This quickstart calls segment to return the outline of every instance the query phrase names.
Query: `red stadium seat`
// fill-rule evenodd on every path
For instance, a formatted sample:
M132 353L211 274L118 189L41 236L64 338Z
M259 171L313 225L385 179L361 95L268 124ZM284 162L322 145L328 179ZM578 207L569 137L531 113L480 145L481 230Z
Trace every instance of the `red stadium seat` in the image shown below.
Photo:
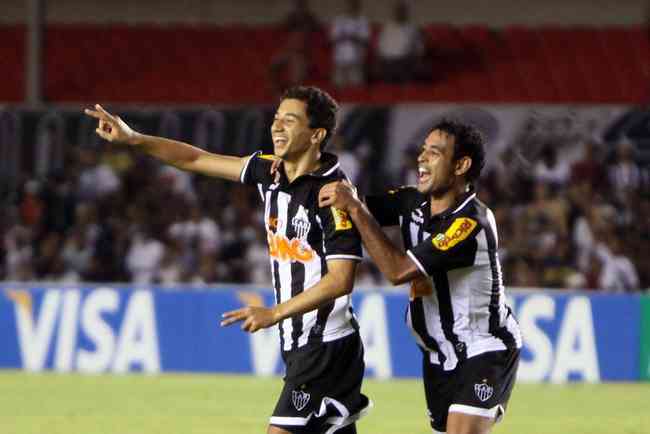
M372 85L366 88L337 91L344 101L383 104L403 101L506 102L625 102L640 103L649 98L650 53L647 30L642 27L598 28L542 28L508 27L501 31L493 31L484 26L453 27L445 24L430 24L423 29L432 63L432 82L402 85ZM269 68L274 56L286 46L289 33L276 27L230 26L226 27L141 25L136 27L123 25L60 25L48 25L45 36L45 96L48 101L96 101L170 103L264 103L273 101L273 91L269 82ZM0 85L0 101L19 102L24 98L25 30L24 26L0 26L0 58L5 79ZM329 87L332 63L327 31L310 36L310 53L314 65L307 82ZM378 27L373 25L373 41L377 40Z

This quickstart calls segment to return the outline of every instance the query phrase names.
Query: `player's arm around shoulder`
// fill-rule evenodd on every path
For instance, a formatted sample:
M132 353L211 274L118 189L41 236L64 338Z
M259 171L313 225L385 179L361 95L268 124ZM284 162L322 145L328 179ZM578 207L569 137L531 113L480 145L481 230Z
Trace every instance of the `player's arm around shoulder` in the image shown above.
M239 157L214 154L188 144L178 141L161 137L145 135L134 130L121 118L106 111L97 103L93 109L85 109L85 114L98 120L97 134L104 139L113 143L119 143L132 146L164 162L180 169L233 181L237 181L249 157Z
M333 182L323 187L319 194L319 207L332 207L346 212L356 227L368 252L379 269L392 284L397 285L407 282L420 275L416 266L386 235L381 228L377 220L372 216L367 207L359 199L354 188L348 182Z

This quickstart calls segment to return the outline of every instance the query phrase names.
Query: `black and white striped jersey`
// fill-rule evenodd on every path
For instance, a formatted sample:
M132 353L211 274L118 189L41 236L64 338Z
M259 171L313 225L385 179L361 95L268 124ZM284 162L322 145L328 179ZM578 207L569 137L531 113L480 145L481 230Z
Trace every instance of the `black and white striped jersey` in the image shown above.
M318 192L327 183L346 178L340 169L337 157L328 153L321 153L321 166L317 171L301 176L289 183L282 167L276 177L269 174L273 159L258 152L249 158L241 174L241 182L257 187L265 208L264 215L276 301L279 304L311 288L328 272L327 261L341 259L360 261L362 257L361 240L359 234L346 213L330 207L322 208L318 207ZM290 351L308 344L331 341L347 336L359 328L353 311L350 295L338 298L316 310L285 319L279 323L280 338L283 351Z
M477 199L474 191L468 191L459 202L442 213L431 216L429 198L412 187L403 187L383 195L366 197L366 203L371 213L382 226L400 225L406 252L423 274L430 277L430 286L413 288L406 318L419 346L428 353L432 364L442 364L445 370L453 370L459 361L487 352L521 347L522 343L519 327L506 302L500 264L497 251L498 237L493 212Z

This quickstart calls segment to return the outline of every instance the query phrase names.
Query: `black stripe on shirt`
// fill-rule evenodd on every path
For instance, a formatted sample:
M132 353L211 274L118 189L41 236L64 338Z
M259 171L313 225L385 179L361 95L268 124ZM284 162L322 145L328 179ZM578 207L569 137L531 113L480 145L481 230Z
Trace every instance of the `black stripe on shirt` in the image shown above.
M454 315L449 282L447 274L444 270L440 272L435 272L432 276L435 289L438 301L440 318L442 329L446 339L452 343L456 355L459 361L465 360L467 357L466 344L460 341L458 337L453 331L454 321Z
M305 265L298 261L292 261L290 266L291 268L291 299L304 291L305 277ZM292 328L291 339L291 349L297 349L299 339L303 332L303 314L298 314L291 317ZM295 228L293 223L291 217L296 214L296 205L290 202L287 207L286 237L289 241L297 236Z
M410 301L411 320L413 329L419 336L424 344L429 350L434 351L438 354L440 364L444 364L446 357L440 350L440 348L436 340L431 336L430 336L426 327L426 319L425 319L423 303L421 297L416 297L414 300Z
M500 303L500 279L498 265L496 237L492 229L486 216L482 216L481 223L485 232L488 248L489 258L492 276L492 286L489 307L489 333L501 340L507 348L516 348L516 343L515 337L509 332L505 326L500 326L500 313L499 309Z
M281 280L279 270L280 265L276 259L272 258L272 267L276 304L277 306L282 302L281 297ZM278 200L279 190L276 189L271 191L269 203L270 204L269 213L269 220L277 222L278 216L278 206L277 202ZM281 320L278 325L279 329L281 349L284 349L284 329ZM275 235L277 228L269 227L268 229ZM266 222L267 226L270 223Z
M323 339L323 333L325 329L328 318L334 308L335 299L318 309L315 325L310 329L310 334L308 339L308 343L321 343ZM328 270L326 257L327 255L326 249L324 242L325 233L322 226L322 222L318 221L320 231L319 233L321 238L320 241L314 241L313 245L316 246L320 245L322 246L320 254L321 256L321 278L327 274Z

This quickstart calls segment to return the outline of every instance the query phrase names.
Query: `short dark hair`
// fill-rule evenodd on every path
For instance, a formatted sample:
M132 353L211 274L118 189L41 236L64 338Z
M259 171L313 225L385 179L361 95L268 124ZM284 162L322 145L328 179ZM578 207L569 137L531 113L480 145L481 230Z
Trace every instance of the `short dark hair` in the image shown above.
M310 128L322 128L326 130L327 134L320 144L320 151L324 150L326 145L330 139L336 132L337 120L337 115L339 107L336 101L326 92L316 87L310 86L295 86L287 89L281 97L281 101L287 99L296 99L302 101L306 104L306 110Z
M457 161L463 157L467 156L471 158L472 164L466 175L466 179L470 182L474 182L479 178L481 171L485 164L484 136L477 128L472 125L449 119L443 119L434 126L430 131L438 130L442 131L454 137L455 141L453 160Z

